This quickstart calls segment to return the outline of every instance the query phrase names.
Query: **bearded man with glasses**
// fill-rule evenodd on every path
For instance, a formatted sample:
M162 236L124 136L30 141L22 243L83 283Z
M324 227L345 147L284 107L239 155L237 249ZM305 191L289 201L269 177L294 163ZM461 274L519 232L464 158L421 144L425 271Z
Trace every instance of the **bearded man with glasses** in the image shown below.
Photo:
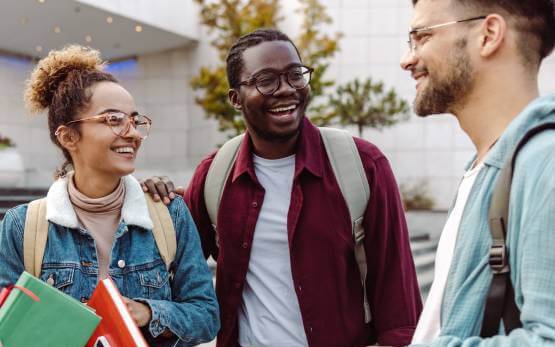
M414 13L409 34L409 50L401 62L402 68L410 72L416 81L415 114L424 117L431 114L452 113L475 146L477 152L469 164L461 182L438 245L434 281L413 339L413 346L486 347L518 346L523 347L553 346L555 339L555 254L552 248L555 237L555 94L539 97L538 74L542 60L550 54L555 44L555 10L553 0L413 0Z
M421 302L403 209L396 182L388 162L378 148L364 140L346 136L353 146L346 156L354 158L357 151L361 167L359 179L368 183L371 194L362 211L363 238L353 239L353 226L348 208L326 150L321 131L305 117L310 95L310 79L313 69L304 65L295 46L285 34L275 30L258 30L240 38L232 47L226 59L230 102L243 116L248 130L239 142L234 162L230 159L228 174L223 173L218 216L212 222L208 210L215 205L206 195L206 187L212 185L209 172L230 143L200 162L185 194L185 199L197 224L206 257L212 255L218 263L216 281L217 293L221 309L222 327L217 339L218 347L242 346L247 347L303 346L322 347L366 346L375 343L400 346L410 342L421 307ZM368 268L363 282L356 249L361 250L366 259L359 263ZM151 191L157 191L153 181L147 182ZM165 187L157 192L164 197Z

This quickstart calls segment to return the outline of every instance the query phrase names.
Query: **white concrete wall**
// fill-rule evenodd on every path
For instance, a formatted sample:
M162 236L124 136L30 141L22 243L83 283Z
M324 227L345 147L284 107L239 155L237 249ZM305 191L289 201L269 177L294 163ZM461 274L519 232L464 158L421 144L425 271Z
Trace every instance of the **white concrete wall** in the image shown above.
M155 54L139 56L136 63L120 63L111 70L133 94L141 111L152 116L154 123L151 137L146 140L138 162L138 176L144 176L155 173L167 173L179 184L185 184L199 160L223 141L225 135L218 133L216 123L205 119L202 111L194 102L194 93L189 86L189 81L201 66L214 63L216 56L209 45L207 33L200 29L198 33L198 44L194 46ZM408 74L400 69L398 61L406 48L406 35L412 12L410 0L321 0L327 7L335 22L328 30L342 32L341 51L330 66L329 75L339 83L350 81L355 77L371 76L383 80L387 86L394 88L411 103L414 96L414 83ZM453 116L443 115L421 119L414 116L408 121L380 132L372 130L365 131L364 137L379 146L387 154L400 184L427 181L438 208L447 208L454 194L465 164L473 154L473 147ZM28 61L0 56L0 133L11 136L24 156L27 172L26 185L31 186L47 186L54 168L61 163L61 156L50 142L46 128L46 117L25 117L22 99L23 84L33 64ZM540 76L541 93L555 92L555 56L551 55L544 63ZM298 33L300 20L293 12L298 5L297 0L284 0L283 5L286 20L282 28L293 37Z
M139 56L136 61L132 60L114 63L109 69L131 93L135 98L139 111L151 116L153 123L151 134L144 143L138 157L136 177L144 177L154 174L167 174L179 184L186 184L194 168L201 158L216 148L216 144L224 142L225 135L218 132L216 123L205 119L202 111L194 102L194 93L189 84L190 79L196 74L201 66L211 63L214 56L207 40L203 40L195 46L147 55ZM32 187L46 187L51 183L54 170L64 161L57 148L50 142L45 115L34 117L26 116L22 96L25 82L35 63L18 58L0 56L0 134L8 136L13 139L23 157L26 169L25 185Z
M54 146L50 144L47 128L47 121L44 115L32 117L25 111L23 103L23 95L24 83L33 67L32 62L17 58L0 56L0 134L10 137L16 145L18 152L22 155L26 169L25 186L43 186L42 182L51 178L57 162L61 160L57 156ZM37 184L33 182L38 176L42 176Z
M135 0L131 1L127 0L74 0L94 7L95 7L142 22L194 39L198 39L200 34L198 22L197 7L192 0Z

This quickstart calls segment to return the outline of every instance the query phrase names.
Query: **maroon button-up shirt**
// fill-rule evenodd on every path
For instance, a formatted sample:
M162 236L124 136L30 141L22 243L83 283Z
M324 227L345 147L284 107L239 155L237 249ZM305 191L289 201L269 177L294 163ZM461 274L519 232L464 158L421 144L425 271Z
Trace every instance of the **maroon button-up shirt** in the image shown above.
M313 347L340 347L365 346L377 342L382 345L400 346L409 345L422 307L403 209L395 179L387 160L377 147L360 139L354 138L370 185L371 195L364 218L365 242L368 266L368 295L373 319L370 324L364 324L363 293L359 272L354 255L354 244L348 209L333 172L317 128L305 119L296 148L295 169L287 223L292 276L309 345ZM217 260L216 292L220 303L222 328L218 336L218 347L238 346L238 312L242 299L242 291L247 272L253 235L264 196L264 190L256 178L252 158L252 146L248 133L239 149L238 156L225 187L220 206L217 224L220 249L216 246L214 232L207 213L203 194L205 181L214 153L200 163L185 194L185 198L199 230L205 255L213 255Z

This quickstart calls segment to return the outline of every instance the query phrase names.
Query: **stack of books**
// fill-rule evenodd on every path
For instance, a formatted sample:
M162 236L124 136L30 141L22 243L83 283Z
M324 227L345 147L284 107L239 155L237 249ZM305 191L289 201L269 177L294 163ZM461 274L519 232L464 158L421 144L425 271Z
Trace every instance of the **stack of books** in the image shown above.
M87 347L121 347L126 346L149 347L127 309L119 291L113 281L109 277L99 282L87 305L95 309L97 314L102 317L101 322L87 343Z
M130 346L149 347L133 320L114 282L109 278L99 282L89 301L86 305L29 274L24 272L15 285L0 291L0 340L4 347L36 346L49 347L83 347L125 347Z
M101 319L93 310L84 305L79 301L34 277L25 271L12 288L4 290L5 299L0 309L0 339L5 347L37 346L50 347L81 347L86 344L90 336L98 325Z

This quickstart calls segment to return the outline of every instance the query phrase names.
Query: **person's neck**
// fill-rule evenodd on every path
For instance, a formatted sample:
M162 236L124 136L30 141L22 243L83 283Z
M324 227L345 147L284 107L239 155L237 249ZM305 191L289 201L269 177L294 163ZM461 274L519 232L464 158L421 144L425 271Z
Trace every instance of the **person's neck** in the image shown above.
M76 169L73 178L75 186L77 190L86 196L93 199L105 197L114 191L117 187L121 179L120 177L107 177L96 175L88 175Z
M477 80L472 93L465 99L465 103L458 109L453 111L458 120L461 127L470 138L477 150L477 162L481 162L489 150L506 129L513 119L533 100L539 96L539 92L536 78L521 79L511 78L509 74L493 74L488 78L481 78Z
M293 137L282 142L273 141L269 141L261 138L250 132L253 146L254 153L258 156L265 159L277 159L284 158L291 155L295 153L296 144L299 136L299 132Z

